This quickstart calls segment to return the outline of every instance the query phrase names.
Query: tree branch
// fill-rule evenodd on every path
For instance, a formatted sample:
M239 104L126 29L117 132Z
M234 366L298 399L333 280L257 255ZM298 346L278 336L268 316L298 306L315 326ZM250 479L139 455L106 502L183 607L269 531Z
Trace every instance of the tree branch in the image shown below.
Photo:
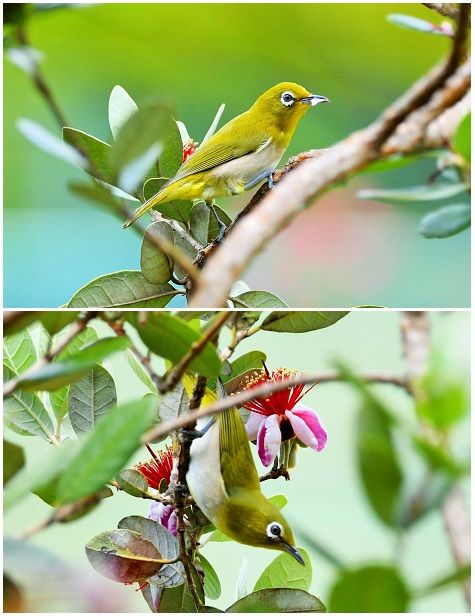
M459 10L456 4L450 3L422 3L422 5L431 10L436 12L443 17L455 20L459 19ZM470 16L467 18L470 19Z
M205 406L190 414L156 426L142 436L142 444L151 442L187 425L201 417L213 416L235 406L241 407L244 403L259 397L264 397L281 390L300 384L329 383L345 380L338 372L305 374L285 380L271 383L267 383L261 386L235 394L209 405ZM371 383L390 384L408 390L408 385L404 377L374 373L360 374L361 379Z
M304 209L309 202L320 196L335 183L346 179L351 175L384 156L384 145L400 125L419 109L428 104L423 123L435 119L435 112L440 113L465 95L468 89L467 78L456 92L452 92L453 83L447 81L456 71L465 54L468 6L462 4L451 53L447 61L436 67L418 81L404 94L384 111L378 119L365 129L356 132L327 151L302 162L282 179L268 195L263 187L258 192L260 201L250 214L240 219L218 249L212 252L202 270L199 284L195 287L191 296L189 306L214 308L224 306L234 281L246 267L252 258ZM445 89L445 93L436 104L430 99L439 89ZM424 141L425 125L419 126L418 143ZM393 146L393 153L399 152L399 148ZM438 145L445 145L445 140Z

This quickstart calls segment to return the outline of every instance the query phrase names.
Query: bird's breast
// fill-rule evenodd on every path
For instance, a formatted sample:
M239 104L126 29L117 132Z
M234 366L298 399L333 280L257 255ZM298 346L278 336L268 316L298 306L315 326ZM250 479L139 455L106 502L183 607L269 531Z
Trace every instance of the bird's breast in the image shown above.
M224 502L228 498L225 488L221 472L219 441L219 428L216 421L203 436L194 440L190 449L190 463L186 479L191 494L202 511L213 523L216 519L219 511ZM202 428L209 420L203 419L203 425L198 425L198 429Z

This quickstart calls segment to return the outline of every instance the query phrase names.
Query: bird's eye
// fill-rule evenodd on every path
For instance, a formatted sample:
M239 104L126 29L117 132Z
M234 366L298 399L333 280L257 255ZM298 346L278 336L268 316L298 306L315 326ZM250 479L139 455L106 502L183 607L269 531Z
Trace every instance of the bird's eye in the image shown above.
M295 103L295 99L294 95L290 92L284 92L281 97L281 102L286 106L291 106Z
M281 525L280 524L276 522L272 522L267 526L266 530L266 534L272 539L278 538L281 534L283 529Z

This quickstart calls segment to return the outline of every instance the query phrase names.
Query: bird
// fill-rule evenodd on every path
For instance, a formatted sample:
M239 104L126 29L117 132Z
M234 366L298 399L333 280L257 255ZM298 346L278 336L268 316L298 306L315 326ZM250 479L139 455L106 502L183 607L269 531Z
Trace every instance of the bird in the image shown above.
M265 91L249 109L229 122L197 148L194 153L185 160L173 178L169 179L156 194L147 200L124 224L124 228L129 226L150 209L160 204L173 200L186 200L203 199L210 208L218 223L220 234L218 239L222 239L226 227L219 218L213 204L215 198L241 194L266 180L272 188L272 175L289 144L297 125L309 107L329 101L325 96L312 94L304 87L292 82L282 82Z
M261 490L260 483L245 428L237 407L224 411L211 419L204 418L197 424L198 429L193 435L190 450L190 459L186 480L189 490L197 505L211 522L231 539L250 546L273 549L286 552L304 566L304 560L296 547L291 528L277 507L265 497ZM222 384L218 379L218 389L222 398L225 394Z

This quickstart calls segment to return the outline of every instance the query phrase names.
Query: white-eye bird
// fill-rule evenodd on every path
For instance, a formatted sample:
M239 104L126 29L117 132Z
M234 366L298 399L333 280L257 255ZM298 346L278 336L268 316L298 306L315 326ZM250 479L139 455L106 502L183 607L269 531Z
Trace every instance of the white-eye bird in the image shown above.
M205 142L184 162L175 175L162 187L160 191L145 202L123 226L127 227L148 210L162 203L173 200L190 200L201 198L209 205L218 221L222 236L223 226L212 205L214 198L232 195L238 195L267 179L272 186L272 174L289 144L298 123L309 107L324 102L329 102L326 97L310 93L306 88L291 82L282 82L271 88L261 95L250 109L230 121Z
M186 480L191 494L199 507L214 525L232 539L238 542L253 546L274 549L287 552L303 565L303 558L295 547L293 536L289 525L278 509L263 495L244 425L237 408L232 408L221 413L211 420L205 418L200 421L197 427L201 435L193 440L190 449L190 462ZM219 381L220 392L225 391Z

